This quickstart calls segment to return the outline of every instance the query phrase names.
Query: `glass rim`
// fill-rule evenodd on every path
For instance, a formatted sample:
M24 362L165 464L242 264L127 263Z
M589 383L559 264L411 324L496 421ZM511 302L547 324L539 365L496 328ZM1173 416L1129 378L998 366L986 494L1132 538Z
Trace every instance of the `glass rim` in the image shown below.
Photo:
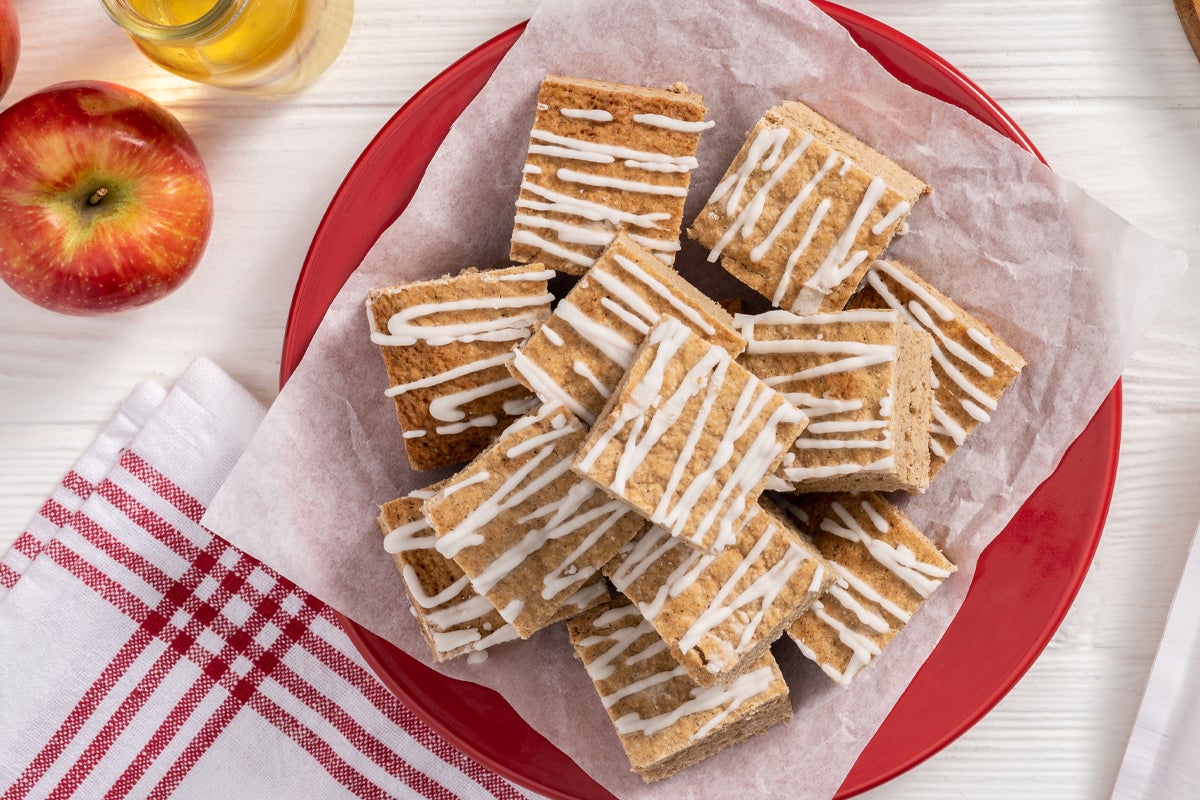
M174 25L157 22L149 18L132 6L128 0L101 0L102 5L109 16L116 24L129 33L140 38L162 42L182 42L218 32L229 24L228 12L235 7L237 0L213 0L212 7L198 18L183 24Z

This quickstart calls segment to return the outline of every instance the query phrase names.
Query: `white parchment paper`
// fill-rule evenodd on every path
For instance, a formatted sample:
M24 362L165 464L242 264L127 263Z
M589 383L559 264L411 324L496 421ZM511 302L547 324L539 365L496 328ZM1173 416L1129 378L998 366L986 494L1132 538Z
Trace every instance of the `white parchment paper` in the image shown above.
M548 71L659 87L681 80L704 95L716 127L703 135L686 220L700 207L754 122L774 103L800 98L902 164L935 188L909 218L910 231L890 251L989 322L1031 362L992 417L906 511L960 567L877 661L847 689L838 688L801 658L784 660L796 713L793 721L659 785L645 787L629 767L592 687L559 629L495 649L484 665L449 664L441 671L495 687L535 726L617 796L631 798L830 797L956 612L971 582L976 558L1055 465L1107 395L1145 330L1185 269L1185 259L1141 233L1014 145L962 112L896 82L823 13L800 0L737 2L556 0L544 4L484 90L455 124L405 214L386 232L335 300L301 364L206 516L204 523L354 619L427 662L427 650L406 608L399 581L373 523L377 505L443 476L409 471L379 356L369 339L362 301L367 289L504 261L538 84ZM743 290L689 245L679 259L682 272L719 297Z

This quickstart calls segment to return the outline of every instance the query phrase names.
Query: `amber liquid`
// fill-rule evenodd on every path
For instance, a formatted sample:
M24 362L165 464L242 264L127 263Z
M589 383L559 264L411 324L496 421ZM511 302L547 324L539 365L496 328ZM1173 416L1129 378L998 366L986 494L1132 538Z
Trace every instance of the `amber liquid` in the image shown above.
M152 42L133 34L134 41L147 57L169 71L188 79L217 86L268 93L293 91L310 83L330 65L341 50L349 33L353 12L353 0L243 0L238 8L227 16L227 24L216 25L214 32L177 43ZM171 25L183 25L199 19L213 7L215 0L127 0L129 6L153 22Z

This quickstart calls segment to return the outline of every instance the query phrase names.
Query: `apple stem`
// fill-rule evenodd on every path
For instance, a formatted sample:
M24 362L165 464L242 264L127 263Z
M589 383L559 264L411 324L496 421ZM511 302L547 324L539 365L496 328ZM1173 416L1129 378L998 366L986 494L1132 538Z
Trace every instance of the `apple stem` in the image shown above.
M88 200L88 204L92 206L98 205L108 193L108 189L105 187L101 187L95 191Z

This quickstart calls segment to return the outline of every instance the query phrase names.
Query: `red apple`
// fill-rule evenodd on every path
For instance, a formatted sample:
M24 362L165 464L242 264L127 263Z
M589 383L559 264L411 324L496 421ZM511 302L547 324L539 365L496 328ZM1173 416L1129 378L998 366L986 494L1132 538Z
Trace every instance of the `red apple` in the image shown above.
M0 0L0 99L5 94L11 83L18 59L20 48L20 39L17 19L11 0Z
M198 264L211 230L214 205L208 176L195 144L177 119L150 98L127 88L102 82L82 81L54 85L22 100L0 113L0 278L24 297L51 310L73 314L98 314L153 302L179 286Z

